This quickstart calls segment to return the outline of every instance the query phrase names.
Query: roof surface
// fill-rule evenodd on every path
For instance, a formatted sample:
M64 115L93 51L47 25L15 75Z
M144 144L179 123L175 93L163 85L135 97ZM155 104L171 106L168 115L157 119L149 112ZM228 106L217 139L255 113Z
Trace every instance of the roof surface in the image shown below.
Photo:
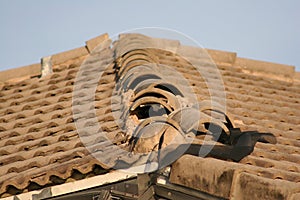
M93 75L99 71L99 66L105 65L105 69L100 67L102 76L96 87L95 104L97 119L101 124L102 131L114 142L108 143L103 138L87 133L86 138L91 144L94 149L112 149L116 145L122 145L126 140L126 134L115 121L115 116L120 116L120 109L114 107L118 94L115 90L118 86L116 81L122 70L122 66L136 65L144 65L152 62L170 66L180 72L191 84L198 101L206 100L210 95L205 81L197 76L196 71L185 61L168 52L151 48L144 52L132 51L130 44L136 41L145 42L150 41L156 44L160 44L170 49L176 48L194 63L198 62L198 54L203 51L198 48L181 45L178 41L150 38L136 34L121 35L118 42L112 43L108 38L108 34L104 34L86 42L86 46L51 56L52 73L42 76L42 64L36 64L6 71L0 73L1 88L0 97L0 196L4 197L85 178L109 172L112 166L101 163L90 154L78 134L74 119L84 121L80 130L88 132L94 127L87 118L81 119L76 117L76 103L73 96L74 84L78 72L83 61L90 55L90 63L84 63L89 68L80 83L88 82ZM207 50L216 64L221 75L226 93L226 112L234 125L244 131L268 132L274 134L277 140L277 144L257 143L253 152L238 162L226 161L213 158L204 158L188 155L183 156L173 164L170 178L171 182L193 188L224 198L249 199L254 197L264 199L300 198L300 74L294 71L294 67L278 64L246 59L237 57L236 53L211 50ZM201 73L214 80L215 76L214 71L207 67L203 67ZM102 45L100 49L93 51L98 44ZM218 94L218 85L216 85L214 91Z

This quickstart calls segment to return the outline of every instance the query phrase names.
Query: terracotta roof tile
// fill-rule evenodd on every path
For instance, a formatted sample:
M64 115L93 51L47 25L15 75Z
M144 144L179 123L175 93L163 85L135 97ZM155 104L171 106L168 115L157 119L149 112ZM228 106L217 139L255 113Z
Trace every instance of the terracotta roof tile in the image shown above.
M86 42L86 47L90 53L101 43L107 40L108 40L109 37L108 34L104 34L99 36L98 36L87 41Z
M25 80L35 76L39 76L41 74L40 67L41 69L41 64L34 64L30 65L22 67L15 69L11 69L4 71L0 73L0 83L2 83L6 81L11 80L19 81L23 79ZM2 89L6 90L5 88Z
M216 75L210 67L203 67L200 75L191 64L200 63L204 66L210 66L206 55L198 57L203 50L193 47L181 46L178 41L152 38L135 34L122 34L111 49L109 37L105 34L86 42L86 46L51 56L53 73L42 78L40 64L7 71L0 73L1 86L0 100L0 193L2 197L33 190L35 184L40 188L72 181L107 172L111 169L91 156L79 137L74 120L82 121L85 134L79 136L87 138L94 152L105 149L115 151L111 144L102 137L88 134L95 128L95 118L101 123L102 129L117 144L124 143L126 134L120 127L121 122L115 120L116 116L122 117L122 113L129 109L127 104L120 107L120 101L116 89L116 78L130 68L151 63L164 64L172 67L186 78L199 101L209 99L208 87L203 77L213 80L217 79ZM289 66L240 58L235 53L212 50L207 51L213 59L222 75L226 92L226 111L233 123L243 131L271 132L277 137L277 144L257 143L252 153L237 163L210 158L200 158L186 154L172 165L171 182L194 188L224 198L247 199L254 189L258 197L267 197L276 199L297 197L299 193L300 171L300 139L299 135L300 113L300 89L298 79L293 67ZM81 118L82 106L90 106L88 96L90 85L102 68L108 63L112 63L104 71L96 89L95 102L96 115L92 111L84 113L85 118ZM134 42L143 45L156 45L183 52L190 62L162 49L135 49ZM87 100L73 100L74 81L79 72L82 76L77 81L83 89L77 95ZM210 91L217 99L221 99L222 86L212 81L214 88ZM179 78L174 77L174 84L185 92L188 88ZM91 57L84 62L85 71L78 71L81 64L87 56ZM105 42L102 48L93 51L98 44ZM167 106L177 106L169 101ZM172 134L172 129L168 133Z

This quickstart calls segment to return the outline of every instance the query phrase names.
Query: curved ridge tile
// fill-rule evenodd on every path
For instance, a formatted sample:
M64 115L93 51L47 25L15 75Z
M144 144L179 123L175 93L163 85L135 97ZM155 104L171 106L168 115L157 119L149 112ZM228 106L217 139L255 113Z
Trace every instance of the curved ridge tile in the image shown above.
M214 83L217 77L201 49L183 46L177 41L157 39L138 34L122 34L110 49L110 41L101 49L91 54L91 59L81 66L84 56L53 66L54 71L52 75L41 78L36 77L13 83L5 83L1 86L0 99L0 174L0 195L16 192L24 192L31 188L39 188L71 181L106 172L111 166L105 165L92 157L78 137L78 131L84 133L79 137L84 137L95 153L102 156L101 151L108 150L105 159L110 164L116 164L110 154L117 153L127 166L138 162L128 159L128 155L120 150L116 151L113 145L121 144L128 151L133 142L138 145L131 150L150 151L167 146L174 135L179 134L181 138L189 137L195 133L195 143L203 144L203 133L210 133L207 124L214 124L225 133L225 138L232 142L237 139L231 136L232 132L249 132L256 130L262 133L272 132L276 136L278 144L256 143L252 153L244 158L240 163L224 162L231 166L231 164L252 174L259 175L270 180L279 179L293 183L299 182L299 133L300 101L299 88L297 84L248 73L229 58L218 60L217 64L223 79L227 95L227 109L209 101L211 95L216 95L215 101L220 103L221 98L218 93L223 90L222 86ZM142 107L144 112L160 111L158 105L164 106L169 112L157 112L152 116L139 118L133 110ZM109 142L99 135L90 135L96 126L96 121L101 124L101 131L109 138ZM78 82L83 89L77 94L81 99L72 103L73 87ZM97 84L94 104L87 104L90 100L88 90L92 84ZM95 109L95 113L90 111L83 113L85 117L79 117L82 105ZM76 120L85 122L82 130L77 130L75 126ZM182 51L188 60L174 54L174 50ZM194 69L193 64L201 64L201 74ZM155 132L160 133L147 139L141 137ZM212 81L213 89L209 91L206 80ZM103 72L100 82L96 83L98 72ZM165 142L160 144L162 134L165 138ZM221 147L228 145L220 142L216 143ZM193 118L192 114L199 115L198 119ZM175 78L166 78L165 73ZM188 81L183 82L178 74ZM188 93L194 93L196 97L191 97ZM168 50L159 49L165 45ZM183 122L181 118L189 119ZM142 155L140 163L144 162ZM76 79L78 74L83 76ZM208 137L213 140L212 134ZM107 66L106 72L103 66ZM234 128L239 126L241 130Z

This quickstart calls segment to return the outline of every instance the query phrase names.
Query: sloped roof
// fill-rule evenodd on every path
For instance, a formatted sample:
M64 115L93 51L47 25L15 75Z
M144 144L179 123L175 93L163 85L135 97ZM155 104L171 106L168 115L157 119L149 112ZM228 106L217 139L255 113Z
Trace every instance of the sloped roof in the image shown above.
M93 55L97 58L95 62L89 63L91 68L85 80L98 70L99 61L113 63L105 68L101 80L97 86L95 97L96 114L102 128L114 142L108 144L100 138L94 138L89 135L99 148L110 148L116 144L122 144L125 139L122 131L114 119L118 111L111 106L115 100L116 77L118 73L115 65L124 65L134 61L151 59L158 63L170 66L179 71L192 83L198 99L204 99L210 94L200 88L205 88L205 82L195 75L195 70L187 66L186 62L175 57L171 54L157 50L129 53L120 60L117 56L130 47L129 43L136 40L147 41L144 36L130 34L121 36L119 41L112 48L107 33L86 42L86 46L51 56L53 73L42 77L41 64L36 64L6 71L0 73L1 88L0 99L0 191L1 197L12 195L89 177L108 172L112 169L95 159L84 146L79 137L74 120L74 109L72 103L74 83L81 64L88 56ZM276 136L277 144L257 143L253 152L237 163L229 161L224 161L213 158L199 158L194 156L186 155L174 163L171 172L171 182L190 187L224 198L243 198L255 191L258 197L268 197L285 198L299 195L300 165L300 75L290 66L247 59L237 57L236 53L213 50L207 50L216 64L222 76L226 92L226 114L230 115L232 122L243 131L249 131L270 132ZM181 49L190 60L197 59L198 48L181 45L178 41L152 38L152 40L171 48L175 47ZM213 71L205 67L202 72L214 77ZM103 48L93 54L92 50L101 43ZM91 128L91 124L85 122L83 129Z

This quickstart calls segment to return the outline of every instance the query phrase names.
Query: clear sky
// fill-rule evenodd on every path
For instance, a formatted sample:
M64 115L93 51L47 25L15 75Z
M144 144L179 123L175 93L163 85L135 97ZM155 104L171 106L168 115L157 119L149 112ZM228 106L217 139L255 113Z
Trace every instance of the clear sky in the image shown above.
M0 0L0 52L0 70L12 68L40 62L40 58L84 45L86 40L106 32L112 35L134 28L151 27L160 27L177 30L191 37L206 48L237 52L239 57L251 58L296 66L300 72L300 1L294 0L253 0L249 1L241 0L200 0L162 1L155 0L147 1L127 0L129 1L119 0L104 1L96 0L52 0L48 1L34 0Z

